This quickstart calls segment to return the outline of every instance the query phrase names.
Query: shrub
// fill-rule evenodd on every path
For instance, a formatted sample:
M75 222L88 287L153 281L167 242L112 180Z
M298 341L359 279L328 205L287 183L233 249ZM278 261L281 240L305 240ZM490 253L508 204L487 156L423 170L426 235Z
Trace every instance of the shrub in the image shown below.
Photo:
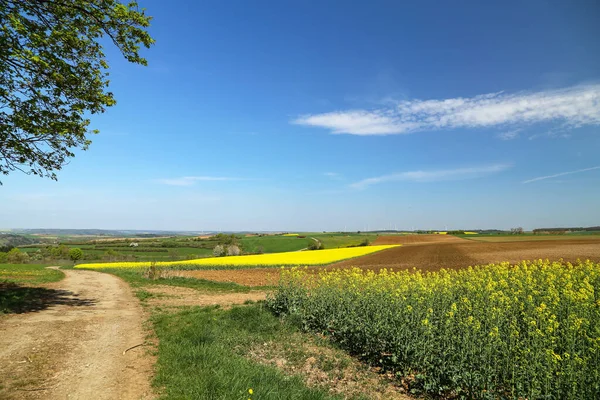
M319 250L324 249L324 246L321 241L312 239L310 239L308 243L308 247L306 247L310 250Z
M69 257L74 263L83 258L83 251L79 248L71 248L69 252Z
M228 256L237 256L241 254L241 249L236 245L229 245L227 248L227 252L226 252Z
M155 262L151 262L148 268L144 270L142 276L147 279L154 280L161 278L161 269L157 267Z
M68 246L62 244L58 246L47 246L44 250L44 256L48 256L53 259L69 259L69 255L70 249Z
M213 251L213 255L216 257L221 257L226 255L226 250L224 246L222 245L218 245L214 247Z
M6 260L8 263L17 264L27 263L29 261L29 257L27 253L23 252L21 252L18 248L14 248L8 252L6 256Z

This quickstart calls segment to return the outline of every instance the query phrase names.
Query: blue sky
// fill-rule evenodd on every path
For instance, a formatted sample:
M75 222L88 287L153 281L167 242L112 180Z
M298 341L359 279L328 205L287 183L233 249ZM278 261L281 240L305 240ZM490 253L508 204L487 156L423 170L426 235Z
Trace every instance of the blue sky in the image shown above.
M154 18L151 32L157 44L145 53L150 65L145 68L127 63L110 47L111 87L118 104L91 122L100 132L87 152L80 152L59 174L58 183L17 173L4 177L0 193L0 228L79 228L195 230L320 230L496 228L600 225L600 84L600 6L594 1L415 2L281 1L178 1L138 0Z

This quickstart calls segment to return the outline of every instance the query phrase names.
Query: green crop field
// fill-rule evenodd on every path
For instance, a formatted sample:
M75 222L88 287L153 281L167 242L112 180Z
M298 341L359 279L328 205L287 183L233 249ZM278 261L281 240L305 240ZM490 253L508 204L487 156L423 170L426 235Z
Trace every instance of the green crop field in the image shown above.
M0 314L11 313L18 313L28 310L33 309L40 304L41 300L53 292L52 290L41 287L34 287L35 285L59 281L64 277L63 273L59 271L45 268L45 265L20 264L0 264Z
M306 234L310 237L313 237L321 242L326 249L338 248L343 247L356 246L367 240L372 243L376 239L378 235L374 234L341 233L316 233L314 234Z
M294 236L252 236L250 237L243 237L240 242L244 251L251 253L258 253L262 248L262 252L267 253L273 253L295 251L303 249L308 247L310 239L308 238L301 238Z

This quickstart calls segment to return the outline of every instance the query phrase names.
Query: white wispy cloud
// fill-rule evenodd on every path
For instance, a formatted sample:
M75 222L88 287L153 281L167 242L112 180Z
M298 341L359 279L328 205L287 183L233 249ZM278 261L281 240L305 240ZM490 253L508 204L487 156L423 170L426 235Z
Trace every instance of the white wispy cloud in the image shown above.
M157 178L156 182L167 185L176 186L193 186L196 182L217 181L226 181L241 180L238 178L224 177L202 176L188 176L186 177L158 179Z
M514 129L516 130L512 130L504 132L502 132L496 136L502 140L506 140L504 141L516 139L518 137L519 137L521 130L519 129Z
M579 173L593 170L597 170L600 169L600 166L596 166L594 167L588 168L572 171L564 172L556 174L545 176L543 176L527 180L522 182L524 184L542 180L549 179L562 176Z
M554 90L508 94L503 92L486 94L468 98L399 101L395 106L372 110L358 110L336 111L327 113L304 115L291 121L295 124L326 128L337 134L372 135L404 134L428 130L463 128L478 128L501 127L507 125L522 125L553 121L561 122L567 126L600 125L600 84L589 84Z
M342 178L341 174L334 172L326 172L322 174L329 178L334 180L338 180Z
M365 179L351 184L350 187L356 189L364 189L372 185L389 182L401 181L424 182L430 182L446 180L455 180L476 178L495 173L501 172L511 167L511 164L493 164L495 165L439 170L427 171L409 171L375 177Z

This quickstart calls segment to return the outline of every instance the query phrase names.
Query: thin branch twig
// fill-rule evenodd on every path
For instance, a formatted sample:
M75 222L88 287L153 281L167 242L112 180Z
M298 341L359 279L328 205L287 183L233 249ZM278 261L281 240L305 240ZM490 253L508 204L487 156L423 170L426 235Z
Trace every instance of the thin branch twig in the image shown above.
M122 354L125 355L127 351L131 350L138 347L146 345L144 343L140 343L140 344L135 345L124 350Z

